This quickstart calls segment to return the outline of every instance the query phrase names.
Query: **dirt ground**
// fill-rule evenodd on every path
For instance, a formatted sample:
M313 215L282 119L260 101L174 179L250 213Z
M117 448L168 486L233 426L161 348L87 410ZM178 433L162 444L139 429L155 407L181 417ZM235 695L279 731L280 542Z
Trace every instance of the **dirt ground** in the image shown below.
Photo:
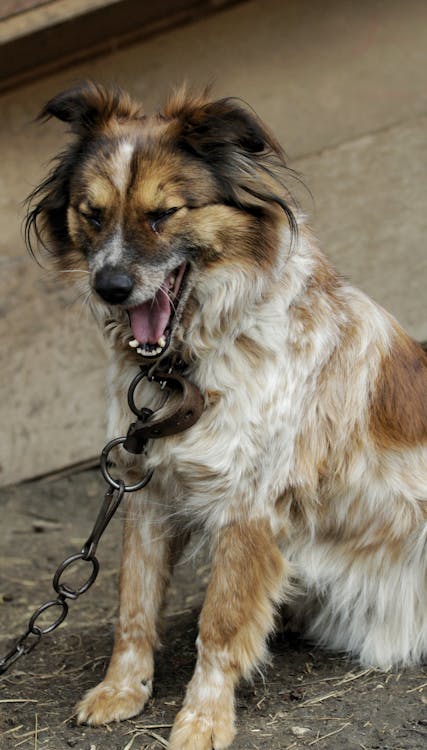
M209 569L202 551L179 564L169 595L163 650L158 654L155 692L144 714L133 720L100 728L77 727L73 715L74 705L83 692L101 679L111 650L117 598L117 574L120 545L120 519L114 520L97 550L102 572L92 590L71 605L68 620L54 633L46 636L33 652L19 661L0 680L0 748L30 750L157 750L168 746L166 739L194 665L197 618ZM373 669L362 669L343 657L322 652L294 636L280 634L271 643L272 663L250 683L243 684L237 693L238 735L232 747L238 750L297 750L304 748L339 750L420 750L427 746L427 668L418 668L399 673L383 673ZM64 557L78 550L88 535L105 486L94 469L82 472L5 489L0 492L1 522L0 655L6 652L16 637L24 632L29 616L39 604L52 597L50 582L55 568Z

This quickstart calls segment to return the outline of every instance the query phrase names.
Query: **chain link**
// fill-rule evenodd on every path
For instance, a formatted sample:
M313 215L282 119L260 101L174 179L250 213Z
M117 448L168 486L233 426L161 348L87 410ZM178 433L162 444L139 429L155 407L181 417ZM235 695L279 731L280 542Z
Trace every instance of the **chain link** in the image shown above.
M182 374L185 364L176 358L165 360L153 366L142 366L130 385L128 391L128 405L139 421L130 425L127 436L113 439L103 449L100 458L101 473L109 486L91 532L81 551L66 558L58 567L54 574L52 584L57 597L44 603L31 615L26 631L19 637L14 646L4 657L0 658L0 676L18 659L33 650L38 644L43 636L55 630L67 617L69 609L67 600L76 600L90 589L97 577L100 568L96 553L98 543L120 504L125 493L137 491L146 486L152 477L153 471L149 470L139 482L128 485L121 479L112 477L109 467L109 456L112 449L119 445L133 454L142 454L148 439L175 434L191 426L201 415L203 408L203 399L196 386L185 379ZM145 378L156 382L162 391L165 387L179 394L178 401L171 411L146 425L147 421L155 417L156 413L145 407L139 408L135 405L134 396L137 385ZM73 588L61 579L69 568L79 563L90 563L92 568L86 580L80 586ZM37 624L43 614L56 608L56 618L47 625Z
M67 617L69 610L67 600L76 600L90 588L96 580L99 570L99 562L95 555L97 545L102 534L118 507L124 495L125 485L123 481L119 479L119 489L113 488L108 489L91 533L80 552L67 557L59 566L54 574L52 585L58 597L42 604L35 610L30 619L26 631L19 637L14 646L0 661L0 674L4 673L17 659L33 650L38 644L43 636L55 630ZM62 576L69 567L81 561L92 564L92 569L90 575L78 588L72 588L66 583L61 582ZM53 621L46 625L36 624L45 612L59 608L59 613Z
M0 675L6 672L20 657L29 653L37 646L43 636L55 630L67 617L69 610L67 600L76 600L90 589L97 577L99 570L99 562L96 556L96 551L100 538L114 515L121 502L125 492L133 492L146 486L152 477L153 472L149 470L139 482L133 485L126 485L122 479L113 479L109 472L108 465L109 453L114 446L125 442L126 438L122 437L111 441L104 447L100 457L101 471L109 486L91 532L80 552L73 554L61 562L54 574L52 584L57 597L42 604L35 610L30 619L26 630L17 640L9 652L0 659ZM80 562L90 563L92 567L90 574L83 584L78 587L74 588L61 580L64 573L72 566ZM38 622L43 614L55 608L61 609L55 619L47 625L41 626ZM137 385L146 374L146 369L141 367L141 372L134 378L129 388L133 398L133 394Z

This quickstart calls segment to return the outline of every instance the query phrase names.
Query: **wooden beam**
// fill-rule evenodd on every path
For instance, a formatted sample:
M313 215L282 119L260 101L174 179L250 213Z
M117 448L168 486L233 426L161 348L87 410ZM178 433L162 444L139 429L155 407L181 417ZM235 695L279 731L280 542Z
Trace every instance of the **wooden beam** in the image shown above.
M96 56L154 34L166 28L186 22L214 12L227 5L233 5L240 0L163 0L157 3L138 0L40 0L37 4L0 20L0 90L4 90L85 59ZM13 1L9 0L8 10L13 11ZM31 0L17 0L21 3L29 4Z
M49 2L52 2L52 0L2 0L0 7L0 21L13 15L20 13Z

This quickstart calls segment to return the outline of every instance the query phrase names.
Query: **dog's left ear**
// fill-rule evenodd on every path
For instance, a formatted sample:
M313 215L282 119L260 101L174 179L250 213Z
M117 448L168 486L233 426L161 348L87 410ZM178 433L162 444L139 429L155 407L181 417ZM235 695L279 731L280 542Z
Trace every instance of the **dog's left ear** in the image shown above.
M164 118L172 121L171 127L178 146L200 159L210 168L217 181L224 201L250 211L268 210L280 207L286 214L292 234L297 232L296 220L290 205L291 197L282 178L287 174L286 157L279 143L253 111L234 98L226 98L216 101L208 101L208 91L198 97L191 96L183 89L170 100L162 114Z
M266 143L265 135L261 126L253 116L229 100L221 100L209 104L193 113L183 123L182 137L188 146L201 156L208 156L212 149L232 147L253 154L259 153L264 150Z
M86 81L77 87L61 92L46 103L41 112L38 119L46 119L53 117L70 124L72 132L80 136L86 136L106 126L111 120L134 119L143 117L143 113L140 107L124 92L118 88L107 89L101 85Z
M179 93L170 101L165 109L164 114L167 118L177 119L180 124L179 140L181 145L198 156L208 161L216 161L220 152L224 154L232 149L248 154L260 154L270 149L281 153L281 148L272 135L254 113L232 98L225 98L217 101L209 102L203 97L193 97L186 95L185 91Z

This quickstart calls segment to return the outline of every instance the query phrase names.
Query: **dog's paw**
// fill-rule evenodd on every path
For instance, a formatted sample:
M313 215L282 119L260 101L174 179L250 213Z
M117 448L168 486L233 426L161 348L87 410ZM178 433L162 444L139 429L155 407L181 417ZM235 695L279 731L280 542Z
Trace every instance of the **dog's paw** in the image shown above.
M141 712L151 693L151 683L130 686L118 685L104 681L93 689L89 690L77 706L77 723L95 726L110 722L123 720L135 716Z
M229 747L235 737L234 718L233 713L227 712L211 715L194 710L187 706L179 712L175 720L169 740L169 750L222 750Z

